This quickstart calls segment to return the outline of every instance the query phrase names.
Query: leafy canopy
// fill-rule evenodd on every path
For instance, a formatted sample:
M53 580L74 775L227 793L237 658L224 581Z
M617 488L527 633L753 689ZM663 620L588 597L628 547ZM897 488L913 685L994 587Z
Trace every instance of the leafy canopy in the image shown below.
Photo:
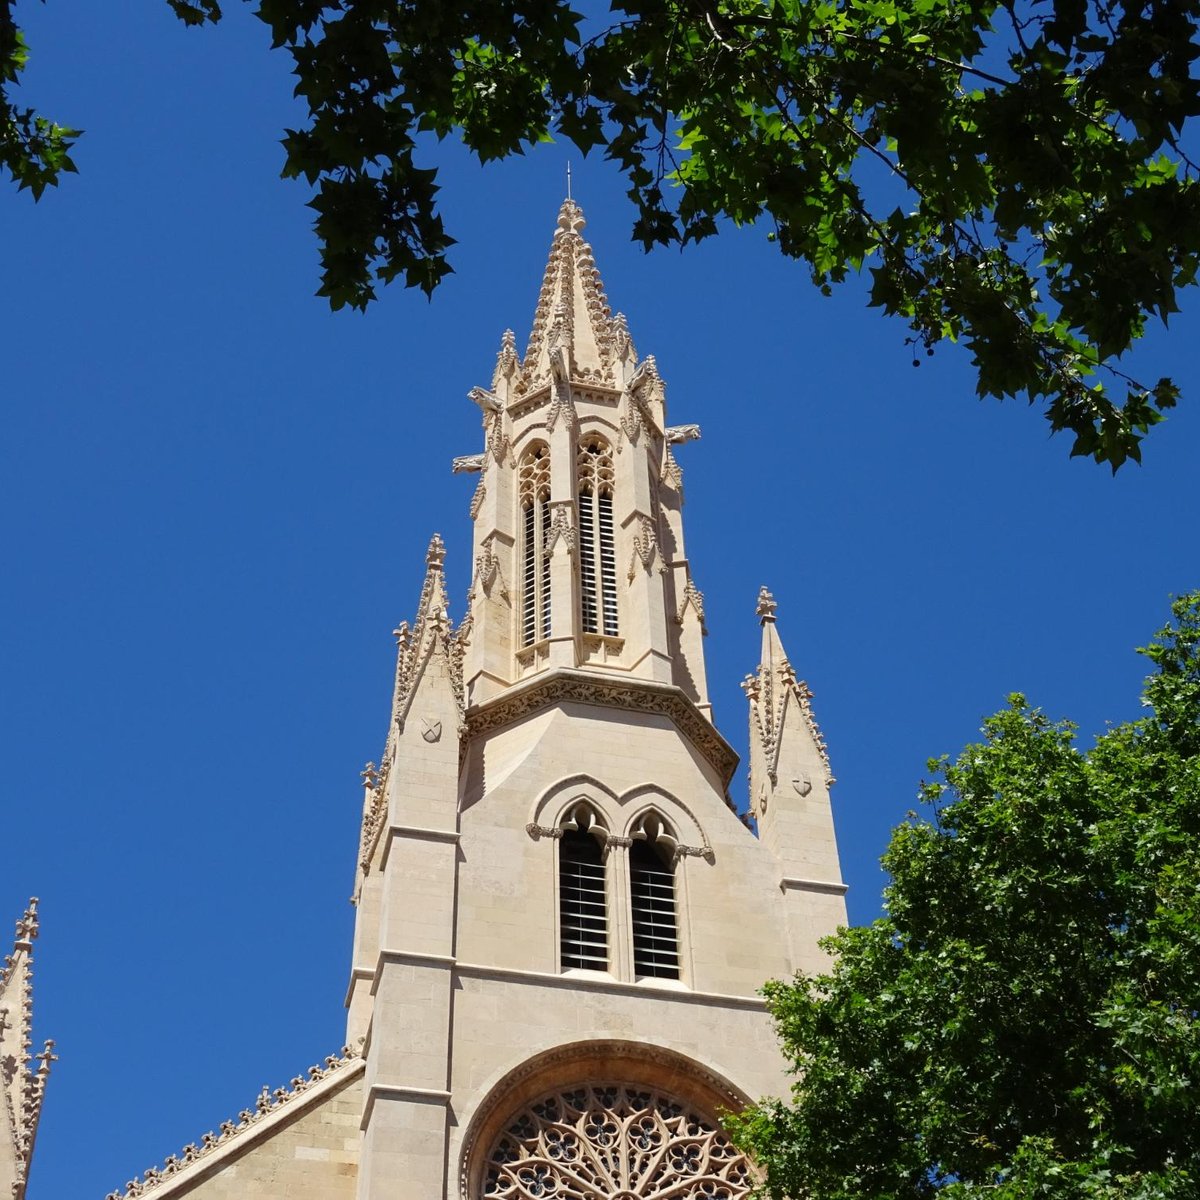
M768 996L784 1048L797 1074L791 1105L768 1101L732 1122L735 1136L767 1169L770 1195L819 1200L907 1197L1083 1198L1195 1197L1200 1190L1200 776L1200 598L1200 591L1174 603L1174 620L1144 652L1158 669L1145 683L1146 718L1111 729L1082 753L1069 723L1052 723L1019 696L984 725L985 743L967 747L955 762L933 761L934 780L922 788L934 820L911 819L896 830L884 861L891 875L886 916L868 927L841 931L826 943L835 960L828 975L769 985Z
M646 245L702 240L723 222L765 222L783 254L803 260L823 292L858 270L871 273L870 303L906 321L917 353L949 340L966 343L977 371L979 394L1043 403L1052 428L1074 433L1072 452L1120 467L1179 396L1174 382L1138 383L1116 365L1153 318L1177 312L1177 291L1196 283L1200 233L1196 169L1181 143L1187 120L1200 112L1200 91L1192 75L1200 0L613 0L609 15L586 19L565 0L258 0L257 13L293 58L297 93L309 106L306 127L286 132L284 174L310 182L323 267L320 291L334 307L366 307L380 282L399 278L430 293L447 271L451 241L437 212L437 170L418 165L430 139L458 135L483 161L518 154L537 142L564 137L585 153L597 146L624 171L636 213L634 235ZM36 194L71 165L64 152L75 133L8 107L3 88L16 82L25 56L8 0L0 0L0 163ZM219 0L167 0L189 25L219 19Z

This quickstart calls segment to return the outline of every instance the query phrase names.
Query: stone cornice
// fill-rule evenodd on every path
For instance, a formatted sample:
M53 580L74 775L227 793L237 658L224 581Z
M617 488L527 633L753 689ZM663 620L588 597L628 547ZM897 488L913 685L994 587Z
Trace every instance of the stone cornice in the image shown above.
M580 703L621 710L664 716L670 719L712 766L726 788L738 764L738 755L688 697L678 687L649 680L617 679L567 668L559 668L518 683L501 694L468 709L465 722L468 740L506 725L549 707L565 703Z
M431 1089L374 1083L368 1088L359 1128L365 1131L370 1123L376 1103L381 1100L413 1104L432 1104L445 1106L450 1103L451 1093L444 1090Z
M781 891L803 891L841 896L847 893L848 887L844 882L838 881L818 880L795 877L783 877L780 882Z
M671 980L670 986L660 981L636 980L632 981L617 980L602 972L554 973L484 964L457 962L454 969L459 977L495 979L557 989L608 993L613 995L644 996L651 994L658 1000L706 1007L765 1013L768 1004L763 997L698 991Z

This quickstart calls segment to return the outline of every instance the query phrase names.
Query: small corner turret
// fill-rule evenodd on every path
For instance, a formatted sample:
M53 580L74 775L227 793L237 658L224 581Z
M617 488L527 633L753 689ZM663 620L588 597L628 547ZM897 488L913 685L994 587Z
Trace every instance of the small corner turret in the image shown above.
M52 1041L46 1041L40 1054L32 1055L32 961L33 943L39 932L37 898L33 898L17 923L12 953L6 956L0 974L0 1080L5 1096L4 1110L0 1117L0 1194L23 1200L50 1067L55 1058Z
M749 700L750 808L764 845L773 852L780 866L780 886L796 916L791 921L794 967L810 973L822 969L823 959L805 960L812 954L811 939L796 935L803 932L802 913L811 914L815 905L824 911L828 929L845 924L845 885L842 881L829 792L834 781L824 740L814 717L811 690L796 674L784 649L776 624L777 603L765 585L759 592L756 613L762 627L761 661L755 674L747 677L742 686Z

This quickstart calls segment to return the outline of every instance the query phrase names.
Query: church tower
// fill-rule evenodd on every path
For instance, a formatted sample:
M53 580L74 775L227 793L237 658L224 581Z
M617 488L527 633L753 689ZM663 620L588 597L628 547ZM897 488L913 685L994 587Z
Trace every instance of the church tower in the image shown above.
M469 392L482 417L482 450L454 460L453 470L475 474L471 582L463 621L452 624L444 576L445 544L434 534L414 622L400 625L392 711L381 761L366 768L345 1048L152 1173L110 1196L310 1197L314 1200L625 1200L658 1195L739 1199L749 1194L754 1170L720 1130L719 1112L789 1088L759 988L764 981L823 966L818 940L846 920L828 793L832 778L807 691L787 661L767 590L758 598L763 650L757 673L748 678L752 833L727 795L738 758L713 724L704 664L704 606L685 552L680 447L700 437L697 426L668 424L664 383L651 356L639 360L624 317L611 315L576 203L561 207L525 355L506 331L490 385Z

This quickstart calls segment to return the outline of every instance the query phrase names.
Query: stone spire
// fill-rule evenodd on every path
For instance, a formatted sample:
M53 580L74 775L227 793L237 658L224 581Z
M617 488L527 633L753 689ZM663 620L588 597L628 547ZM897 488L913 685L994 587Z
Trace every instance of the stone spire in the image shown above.
M402 731L418 678L425 668L431 655L440 651L445 652L453 678L458 657L449 614L449 607L444 570L445 546L440 534L434 533L426 553L426 574L420 595L416 615L411 627L404 621L393 633L397 640L397 662L393 699L392 726L397 732ZM455 679L455 692L461 691L461 677Z
M538 382L559 371L573 379L590 379L600 382L613 382L614 346L618 330L613 321L590 245L582 237L585 220L580 206L568 198L561 207L535 313L529 342L521 367L521 380L517 391L527 391Z
M585 222L579 205L569 198L560 209L526 354L518 363L512 332L503 335L490 390L475 386L468 395L482 416L483 451L454 458L453 471L479 474L470 510L474 524L473 569L466 616L456 636L469 708L542 671L587 670L674 685L711 721L703 653L704 605L684 550L682 474L673 449L700 436L698 425L667 426L665 385L652 355L639 362L624 315L611 315L590 248L581 235Z
M772 789L777 785L781 767L781 757L789 724L802 731L811 753L804 756L819 762L821 779L826 788L834 782L823 737L816 722L811 703L812 693L804 681L798 679L784 649L776 624L777 604L771 592L764 585L759 592L756 610L762 629L760 664L756 675L748 677L742 685L750 701L752 746L761 750L760 779L750 781L755 794L767 783ZM752 807L756 799L752 793Z
M54 1061L53 1042L47 1041L40 1055L31 1055L32 995L32 945L38 934L37 898L33 898L17 923L13 952L5 958L0 974L0 1081L4 1094L4 1110L0 1117L0 1195L11 1195L12 1200L23 1200L50 1064Z
M812 710L812 693L805 682L797 678L776 627L776 602L766 586L760 589L756 611L763 630L759 669L743 683L750 709L750 805L763 843L771 850L780 865L780 884L788 904L797 911L788 928L792 931L793 968L811 972L824 968L822 956L796 935L802 912L821 908L827 927L846 923L844 893L831 810L830 788L834 781L825 744Z

